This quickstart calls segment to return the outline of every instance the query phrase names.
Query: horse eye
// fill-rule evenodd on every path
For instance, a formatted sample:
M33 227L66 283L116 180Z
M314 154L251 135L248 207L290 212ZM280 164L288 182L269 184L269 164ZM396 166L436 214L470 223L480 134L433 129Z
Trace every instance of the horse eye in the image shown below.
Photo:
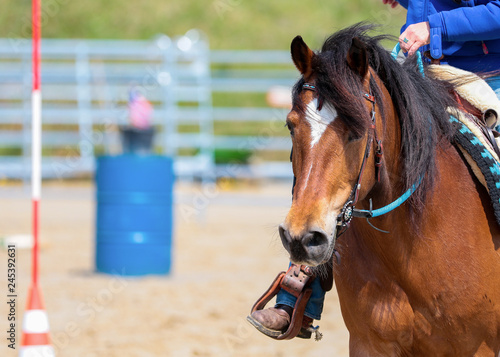
M353 133L354 132L350 131L349 130L347 139L348 143L357 141L361 139L362 137L363 136L358 136Z
M288 131L289 129L291 135L293 136L294 134L294 129L292 125L288 122L284 125L288 128Z

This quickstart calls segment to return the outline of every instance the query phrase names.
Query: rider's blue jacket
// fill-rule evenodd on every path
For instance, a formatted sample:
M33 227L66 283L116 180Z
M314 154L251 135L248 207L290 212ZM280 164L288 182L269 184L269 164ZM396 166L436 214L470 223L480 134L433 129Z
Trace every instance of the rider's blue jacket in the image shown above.
M428 20L431 30L431 41L430 45L431 53L443 54L445 62L457 67L477 72L500 70L500 0L462 0L459 4L453 0L397 0L400 4L408 10L407 21L402 30L411 24Z

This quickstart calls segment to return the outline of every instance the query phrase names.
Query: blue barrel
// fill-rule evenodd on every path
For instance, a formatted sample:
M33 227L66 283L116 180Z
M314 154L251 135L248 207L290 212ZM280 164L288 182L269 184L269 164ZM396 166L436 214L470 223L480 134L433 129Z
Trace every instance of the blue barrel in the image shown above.
M97 159L96 177L97 195L96 226L96 270L105 273L136 276L150 274L169 274L171 263L172 231L173 222L172 211L172 198L174 178L172 159L164 156L148 156L123 155L119 156L104 156Z

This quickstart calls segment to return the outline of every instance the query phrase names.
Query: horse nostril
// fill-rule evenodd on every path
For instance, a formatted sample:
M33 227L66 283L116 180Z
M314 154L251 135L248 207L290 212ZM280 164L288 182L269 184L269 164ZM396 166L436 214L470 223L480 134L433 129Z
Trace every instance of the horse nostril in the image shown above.
M316 232L313 235L312 239L309 241L308 245L311 246L316 246L321 245L321 242L322 238L320 233Z
M311 229L302 235L292 236L284 224L279 226L279 233L284 247L290 255L291 262L298 262L301 264L306 264L303 262L311 262L309 264L315 264L315 262L322 262L330 244L327 234L322 229L318 228Z
M286 250L288 250L290 245L291 239L291 237L288 232L283 226L282 223L279 227L279 234L281 238L283 246L284 246Z
M328 244L328 240L327 236L324 232L316 231L310 231L308 235L305 237L303 242L304 246L308 248L312 248Z

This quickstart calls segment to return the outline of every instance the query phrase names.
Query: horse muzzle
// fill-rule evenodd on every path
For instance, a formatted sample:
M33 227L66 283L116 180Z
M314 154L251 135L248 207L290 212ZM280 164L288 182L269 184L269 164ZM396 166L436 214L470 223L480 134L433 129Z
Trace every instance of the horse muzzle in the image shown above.
M332 235L328 235L322 228L312 228L300 235L292 235L283 223L279 227L279 232L283 245L290 255L290 260L295 264L302 264L310 266L317 266L326 262L330 259L334 251L336 232L336 226Z

